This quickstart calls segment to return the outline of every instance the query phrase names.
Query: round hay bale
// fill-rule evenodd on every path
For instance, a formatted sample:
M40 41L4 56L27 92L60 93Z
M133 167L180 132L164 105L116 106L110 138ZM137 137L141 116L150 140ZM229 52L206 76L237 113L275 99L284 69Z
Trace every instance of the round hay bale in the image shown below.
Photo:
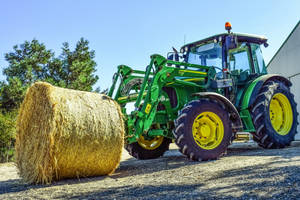
M37 82L28 89L24 100L20 109L17 121L16 150L16 162L20 175L26 182L33 183L50 183L54 180L59 180L64 178L83 177L112 174L119 165L124 142L124 126L122 116L119 105L109 97L105 95L55 87L47 83L41 82Z

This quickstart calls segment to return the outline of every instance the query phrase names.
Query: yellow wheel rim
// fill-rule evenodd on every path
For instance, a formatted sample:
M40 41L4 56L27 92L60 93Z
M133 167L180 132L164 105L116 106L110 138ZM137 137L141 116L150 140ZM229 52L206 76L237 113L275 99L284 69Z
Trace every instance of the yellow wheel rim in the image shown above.
M153 140L148 140L143 137L145 136L140 136L138 140L137 140L139 145L145 149L149 150L153 150L159 147L162 143L164 138L162 136L158 136L152 139Z
M210 150L215 148L220 145L223 139L224 135L224 128L223 123L219 116L212 112L203 112L196 117L193 123L192 130L194 140L198 146L202 148L203 149Z
M288 99L285 95L281 93L277 93L272 97L269 108L269 111L271 123L275 131L280 135L287 135L289 132L292 126L293 122L293 114L291 105Z

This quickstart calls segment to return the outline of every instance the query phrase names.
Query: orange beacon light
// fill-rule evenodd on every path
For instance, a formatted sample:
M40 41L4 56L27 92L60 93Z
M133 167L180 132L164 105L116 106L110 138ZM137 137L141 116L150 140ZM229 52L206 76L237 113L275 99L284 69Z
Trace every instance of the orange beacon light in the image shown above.
M230 22L226 22L225 24L225 28L228 32L229 34L230 32L230 31L232 28Z

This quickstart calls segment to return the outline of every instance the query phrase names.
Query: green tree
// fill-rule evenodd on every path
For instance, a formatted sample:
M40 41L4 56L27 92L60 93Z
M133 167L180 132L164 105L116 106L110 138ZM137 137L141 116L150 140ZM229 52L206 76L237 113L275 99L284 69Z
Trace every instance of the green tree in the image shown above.
M86 91L92 91L92 86L98 81L98 76L93 75L96 71L96 62L93 60L95 56L95 52L93 50L89 50L88 46L89 42L85 39L81 38L76 45L75 50L71 51L68 43L63 43L62 53L60 59L62 62L62 68L59 74L63 75L60 77L64 82L66 88L76 89Z
M6 61L9 63L9 66L4 69L3 74L7 76L7 79L14 78L18 78L24 85L28 84L32 84L34 82L38 80L44 80L46 77L49 64L54 54L51 50L47 50L44 44L38 42L35 38L31 42L25 41L24 44L19 45L15 45L13 48L14 52L7 53L5 56Z
M24 97L26 90L28 84L26 85L23 84L19 78L15 77L12 77L7 80L7 83L3 82L0 82L0 89L1 93L0 98L0 108L7 112L17 109L22 101Z
M0 110L0 162L7 162L12 160L14 155L15 132L15 128L16 118L17 112L15 111L10 112L6 113L2 113Z
M3 74L7 77L5 83L4 81L0 83L0 89L2 94L0 98L0 107L6 111L17 109L24 98L26 89L33 83L37 81L45 81L57 86L80 90L87 91L92 91L92 86L98 81L98 76L94 75L96 71L96 64L94 60L95 52L89 49L89 42L82 38L77 43L74 51L71 51L68 43L63 43L62 53L58 58L54 58L54 54L51 50L47 50L44 44L35 39L30 42L26 41L20 45L15 45L12 52L6 54L4 59L9 63L8 67L4 68Z
M20 45L15 45L13 48L13 52L7 53L5 56L6 61L9 63L8 67L4 68L3 73L7 78L5 83L4 81L0 83L1 92L0 103L1 108L6 111L10 111L18 108L24 97L26 89L34 82L40 80L44 80L46 77L49 64L54 54L51 50L47 50L44 44L40 43L35 39L30 42L26 41Z

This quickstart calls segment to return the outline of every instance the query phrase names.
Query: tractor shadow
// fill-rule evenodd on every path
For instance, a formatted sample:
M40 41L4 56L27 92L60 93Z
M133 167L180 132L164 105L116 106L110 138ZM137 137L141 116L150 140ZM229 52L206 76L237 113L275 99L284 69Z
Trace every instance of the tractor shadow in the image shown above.
M138 160L132 157L130 157L125 160L121 161L119 168L115 172L110 178L120 178L142 174L147 174L154 173L160 171L169 170L184 167L191 165L200 165L205 164L209 162L218 162L218 160L213 160L200 162L192 161L179 152L179 151L175 145L173 145L173 148L165 153L164 156L156 159L148 160ZM254 142L248 143L235 143L230 146L226 152L225 157L240 156L238 157L247 156L274 156L283 158L288 159L299 155L299 150L297 150L300 145L300 141L296 141L289 147L282 149L282 151L278 149L264 149L260 147ZM219 160L222 160L222 156Z
M100 182L106 179L116 180L122 178L138 175L146 176L153 173L159 172L164 173L164 171L192 166L199 166L207 164L209 162L213 163L222 161L224 159L201 162L195 162L188 159L177 150L176 147L166 152L164 156L157 159L147 160L138 160L132 157L127 157L121 161L120 165L113 175L107 176L92 177L76 179L68 179L56 182L50 185L35 185L23 183L21 179L12 179L4 181L0 181L0 195L3 194L15 193L27 191L33 189L41 189L45 188L46 190L57 186L74 185L85 183L90 183L100 181ZM279 149L263 149L254 144L242 143L238 144L234 144L230 146L225 157L232 157L236 156L240 157L247 156L275 156L274 162L287 162L292 158L299 155L300 141L292 143L291 147L278 150ZM244 173L247 174L260 169L264 166L257 166L246 168L240 168L224 172L213 178L216 179L226 179L226 176L238 176ZM113 191L119 192L116 197L120 197L125 193L130 193L134 191L139 191L139 189L135 187L122 187L118 188L114 188L112 191L108 190L93 195L102 195L107 197ZM175 192L186 186L175 185L172 190L168 185L161 185L161 187L172 193L174 192L174 197L181 197L176 195ZM284 169L293 176L296 172L300 174L300 167L291 166ZM246 186L233 183L236 188L247 190ZM191 190L202 187L202 184L188 186L188 188L195 188ZM149 186L149 189L154 190L160 190L159 187L153 186ZM275 170L269 173L276 175L280 169ZM271 183L262 183L261 186L262 187ZM250 176L246 178L251 182L252 177ZM213 189L206 192L213 194ZM80 197L89 197L89 194L87 194ZM280 159L284 157L284 161ZM218 189L224 189L223 187ZM153 198L150 195L149 198ZM246 197L252 197L251 195ZM206 191L201 190L205 193Z
M196 165L200 163L192 161L191 161L181 154L178 149L171 149L164 154L164 156L156 159L146 160L139 160L135 158L131 157L125 160L121 161L120 165L119 167L111 177L112 178L120 178L142 174L146 174L153 173L160 171L168 170L190 165Z
M67 197L70 199L254 199L298 199L300 195L300 167L291 165L268 168L268 165L276 165L282 162L287 163L291 161L283 161L273 160L272 162L264 164L258 164L246 167L235 168L223 171L215 174L209 178L198 182L182 183L177 184L173 183L167 184L153 184L151 183L139 186L133 185L131 184L106 188L102 188L96 191L88 192L84 192ZM227 184L216 184L216 180L220 180ZM271 180L270 177L283 177L284 178ZM67 198L63 194L58 198ZM242 177L243 181L239 181Z
M300 147L300 141L293 141L290 146L282 149L265 149L261 147L259 147L255 142L243 143L239 142L231 144L229 147L225 156L227 157L230 156L275 156L285 158L290 158L299 155L299 153L297 149Z

